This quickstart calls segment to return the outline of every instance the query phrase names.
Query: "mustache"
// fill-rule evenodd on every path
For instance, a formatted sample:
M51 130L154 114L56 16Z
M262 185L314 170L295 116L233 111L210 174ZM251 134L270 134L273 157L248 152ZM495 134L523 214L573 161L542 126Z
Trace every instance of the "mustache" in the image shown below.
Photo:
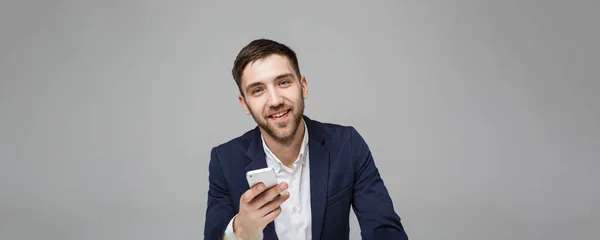
M281 106L273 107L269 108L267 112L267 116L277 112L285 109L290 109L291 111L292 107L293 106L283 105L279 105Z

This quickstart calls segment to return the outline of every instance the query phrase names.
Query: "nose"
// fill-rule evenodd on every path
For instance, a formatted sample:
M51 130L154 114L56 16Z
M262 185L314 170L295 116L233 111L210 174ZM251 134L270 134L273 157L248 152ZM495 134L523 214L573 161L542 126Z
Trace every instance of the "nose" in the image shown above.
M283 98L276 89L271 89L269 93L269 99L268 101L269 107L276 107L284 103Z

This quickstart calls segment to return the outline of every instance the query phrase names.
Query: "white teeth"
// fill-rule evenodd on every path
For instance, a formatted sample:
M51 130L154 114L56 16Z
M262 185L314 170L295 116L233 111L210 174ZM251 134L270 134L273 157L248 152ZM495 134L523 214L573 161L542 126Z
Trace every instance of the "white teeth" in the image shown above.
M288 111L286 111L275 115L271 115L276 118L277 118L282 116L286 114Z

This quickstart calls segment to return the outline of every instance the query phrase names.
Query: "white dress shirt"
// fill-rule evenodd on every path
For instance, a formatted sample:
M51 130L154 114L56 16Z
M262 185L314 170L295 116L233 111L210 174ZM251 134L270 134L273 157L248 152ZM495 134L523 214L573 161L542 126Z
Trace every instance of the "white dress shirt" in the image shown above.
M287 182L289 186L287 190L290 194L290 198L281 205L282 211L278 217L274 220L275 228L278 239L283 240L303 240L312 238L311 219L310 186L308 135L308 130L305 123L304 125L305 131L299 154L291 168L286 166L270 151L261 135L262 144L265 152L267 165L275 170L278 183ZM225 234L229 239L236 239L233 233L233 224L234 216L226 229Z

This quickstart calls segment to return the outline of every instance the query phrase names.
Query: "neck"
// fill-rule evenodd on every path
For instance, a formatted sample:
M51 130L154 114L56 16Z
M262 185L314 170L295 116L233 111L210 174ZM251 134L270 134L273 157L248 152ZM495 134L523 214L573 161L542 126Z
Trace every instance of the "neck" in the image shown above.
M274 139L267 134L262 134L264 139L265 143L273 154L287 167L291 167L296 159L299 153L305 132L306 131L305 126L304 119L302 119L293 137L290 141L286 142L281 142Z

